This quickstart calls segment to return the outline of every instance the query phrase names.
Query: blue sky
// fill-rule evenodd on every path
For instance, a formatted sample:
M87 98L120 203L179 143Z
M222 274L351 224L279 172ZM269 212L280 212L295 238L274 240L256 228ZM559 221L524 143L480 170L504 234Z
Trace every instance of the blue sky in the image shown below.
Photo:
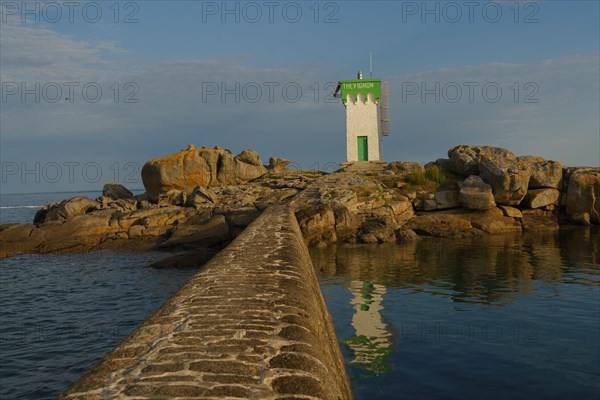
M373 54L374 76L390 82L392 135L384 141L385 160L431 161L444 156L449 148L458 144L485 144L505 147L520 155L539 155L571 165L600 165L600 10L598 1L428 1L250 2L152 1L120 2L80 1L71 15L64 2L3 2L0 26L1 133L2 193L99 189L104 182L116 180L132 188L142 188L139 172L145 160L184 148L188 144L226 147L236 153L248 147L257 150L266 163L271 155L287 158L303 168L331 168L331 164L345 160L343 105L327 98L333 81L352 79L360 68L368 74L370 50ZM23 87L33 92L23 97ZM232 91L222 98L222 88ZM95 22L98 9L102 14Z

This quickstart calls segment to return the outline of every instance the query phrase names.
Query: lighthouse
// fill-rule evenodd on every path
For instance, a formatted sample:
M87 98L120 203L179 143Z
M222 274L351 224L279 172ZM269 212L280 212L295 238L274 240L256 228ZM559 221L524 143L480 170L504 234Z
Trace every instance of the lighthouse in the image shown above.
M383 157L382 140L383 136L389 135L389 108L387 104L387 84L379 79L364 79L360 70L356 80L339 80L334 93L335 98L341 91L341 98L346 110L346 159L348 163L369 161L373 162L382 161Z

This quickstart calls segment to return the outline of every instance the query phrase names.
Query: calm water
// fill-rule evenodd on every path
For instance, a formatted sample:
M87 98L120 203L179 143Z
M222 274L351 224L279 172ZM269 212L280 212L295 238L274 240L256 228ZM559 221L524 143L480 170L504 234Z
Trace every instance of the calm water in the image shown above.
M163 303L194 272L187 270L159 270L148 268L149 264L165 254L96 252L87 254L39 255L24 255L0 261L0 399L52 399L74 382Z
M26 255L0 260L0 399L53 399L92 367L95 363L133 330L195 272L191 270L158 270L147 267L154 261L166 255L159 253L133 253L96 252L83 254ZM0 223L31 223L36 212L43 204L81 195L95 199L101 192L0 195Z
M350 246L311 251L328 307L333 317L356 399L600 399L600 230L580 228L559 234L528 236L523 238L497 237L480 240L451 240L429 239L408 245Z
M361 399L600 399L600 231L581 228L557 234L519 238L495 237L477 241L432 239L406 245L348 246L311 251L322 289L339 337L356 398ZM164 302L195 271L150 269L146 266L164 254L148 253L139 254L104 252L74 255L25 255L0 261L0 399L51 399L72 384ZM96 198L100 192L0 195L0 222L31 222L38 206L78 195Z

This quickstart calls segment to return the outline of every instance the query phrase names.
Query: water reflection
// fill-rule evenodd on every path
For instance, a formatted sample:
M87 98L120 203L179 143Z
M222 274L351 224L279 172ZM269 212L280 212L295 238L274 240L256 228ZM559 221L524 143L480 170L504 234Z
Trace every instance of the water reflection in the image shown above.
M344 245L311 250L311 255L340 340L356 399L429 398L436 393L452 398L600 398L600 251L600 229L577 227L550 234L494 236L468 239L429 239L401 245Z
M311 255L315 266L322 276L342 276L351 281L369 282L387 287L411 288L435 295L449 296L454 302L464 302L503 305L511 302L517 294L530 295L536 281L551 282L571 282L586 285L600 285L598 267L600 260L600 233L598 229L588 228L574 228L560 233L516 236L495 235L481 238L463 239L427 239L409 244L357 245L331 246L324 249L311 249Z
M386 362L392 351L391 334L388 326L384 321L381 314L383 297L386 292L385 286L363 281L350 281L348 288L354 297L351 301L354 309L352 324L355 330L355 335L345 340L344 344L353 350L354 358L350 363L358 365L377 374L386 372L390 369Z

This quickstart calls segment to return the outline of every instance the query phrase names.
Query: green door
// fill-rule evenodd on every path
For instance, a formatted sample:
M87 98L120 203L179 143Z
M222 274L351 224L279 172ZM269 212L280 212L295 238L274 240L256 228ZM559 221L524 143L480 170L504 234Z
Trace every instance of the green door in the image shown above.
M357 137L358 151L358 161L368 161L368 146L367 137L365 136L359 136Z

